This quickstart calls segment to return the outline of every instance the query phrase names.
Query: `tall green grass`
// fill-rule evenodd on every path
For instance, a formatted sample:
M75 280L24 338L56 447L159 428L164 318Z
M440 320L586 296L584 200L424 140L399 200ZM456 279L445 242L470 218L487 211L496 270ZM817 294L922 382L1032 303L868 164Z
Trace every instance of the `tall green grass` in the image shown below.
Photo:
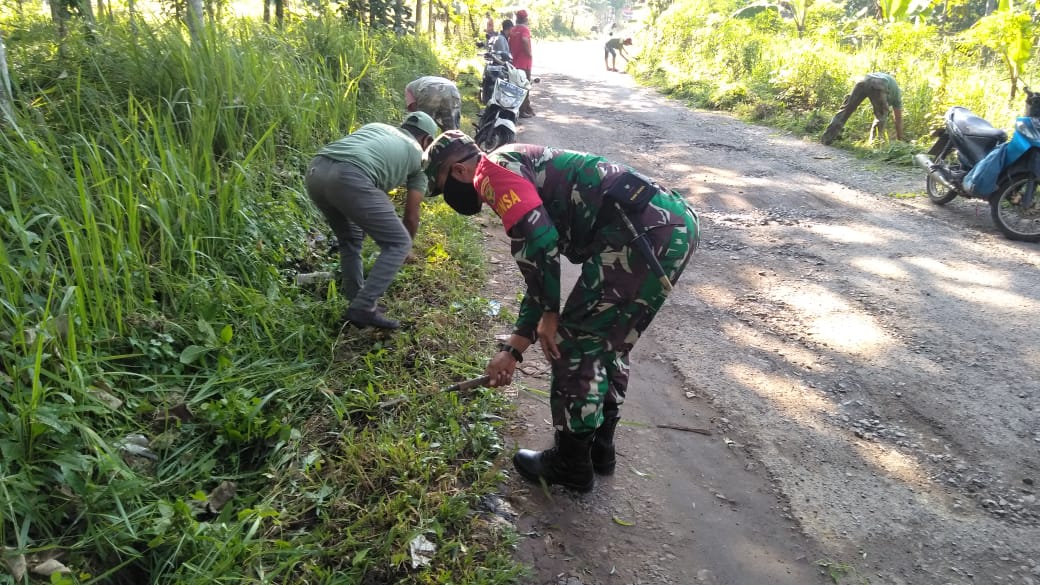
M405 267L386 298L393 312L404 315L409 327L387 338L338 327L343 306L333 285L300 289L291 278L295 271L331 268L337 261L314 237L328 230L302 190L302 172L316 148L368 121L397 121L405 82L440 68L429 46L419 39L379 34L316 18L279 32L245 21L213 27L205 41L193 47L180 29L102 23L94 35L68 37L62 59L53 48L52 31L40 23L14 21L8 55L18 89L20 133L0 128L0 287L0 546L34 561L56 554L73 572L56 581L91 583L510 583L520 573L507 554L510 539L472 512L477 496L493 487L499 476L492 462L500 447L490 414L506 406L494 392L461 397L436 391L456 379L478 373L491 318L477 292L483 275L479 238L471 225L438 202L425 206L417 247L425 261ZM412 569L407 544L421 533L439 546L431 566ZM209 493L227 481L236 484L234 499L219 509L207 507ZM148 451L134 456L132 435L144 435Z
M773 11L764 11L754 18L742 19L730 17L737 3L712 3L699 0L680 0L665 11L645 34L645 48L636 67L638 74L663 88L702 107L733 110L748 118L777 125L814 138L818 137L851 88L856 77L876 70L893 73L903 91L905 136L927 149L930 131L941 123L943 113L952 105L966 106L998 127L1010 128L1023 109L1023 103L1009 103L1004 67L993 55L973 51L932 26L907 23L879 23L871 18L849 19L837 5L826 3L812 6L806 34L799 38L793 24ZM854 144L866 139L873 116L869 106L862 107L847 123L844 135ZM1034 62L1023 78L1030 79L1039 73Z

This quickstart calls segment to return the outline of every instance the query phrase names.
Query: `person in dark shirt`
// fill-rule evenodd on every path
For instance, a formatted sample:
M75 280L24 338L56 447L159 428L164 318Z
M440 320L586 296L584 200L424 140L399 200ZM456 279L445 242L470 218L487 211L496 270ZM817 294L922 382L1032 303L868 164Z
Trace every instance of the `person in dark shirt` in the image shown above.
M617 71L616 64L616 59L619 54L627 63L629 56L624 52L624 47L632 44L632 38L610 38L605 45L604 61L608 71Z
M498 53L503 53L507 55L511 58L511 53L509 43L509 38L510 32L514 25L512 21L508 19L502 21L502 28L500 34L494 37L491 43L491 50Z

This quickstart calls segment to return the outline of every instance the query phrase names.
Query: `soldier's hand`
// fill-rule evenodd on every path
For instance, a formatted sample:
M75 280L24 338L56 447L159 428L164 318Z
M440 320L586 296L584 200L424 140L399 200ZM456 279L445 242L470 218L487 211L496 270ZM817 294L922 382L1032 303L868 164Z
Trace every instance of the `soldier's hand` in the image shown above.
M551 362L560 359L560 352L556 342L556 338L558 329L559 317L559 313L547 312L542 315L537 328L538 338L546 358Z
M485 371L485 375L489 376L489 387L497 387L510 385L517 362L512 355L505 351L500 351L494 355L488 364Z

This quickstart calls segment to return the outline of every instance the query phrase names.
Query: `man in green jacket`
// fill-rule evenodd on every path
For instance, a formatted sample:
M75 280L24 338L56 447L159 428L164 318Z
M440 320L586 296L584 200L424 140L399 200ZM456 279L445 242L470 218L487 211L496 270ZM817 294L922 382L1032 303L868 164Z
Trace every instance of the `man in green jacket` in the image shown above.
M850 94L846 96L840 109L830 123L821 138L822 144L829 145L839 137L844 126L848 119L865 99L869 99L873 107L874 118L869 137L871 142L883 135L887 136L885 127L890 108L893 114L897 140L903 140L902 107L901 90L893 77L887 73L875 72L864 76L857 80Z
M379 123L364 125L351 134L322 148L311 162L306 177L306 188L309 196L333 229L339 242L342 293L351 300L346 316L347 321L361 327L370 326L395 330L400 323L383 315L377 301L384 294L408 255L418 228L420 204L427 192L427 178L423 171L423 152L438 133L437 124L425 112L412 112L407 115L399 128ZM369 235L381 249L366 281L363 271L361 247L365 234ZM402 185L408 189L403 223L387 192Z

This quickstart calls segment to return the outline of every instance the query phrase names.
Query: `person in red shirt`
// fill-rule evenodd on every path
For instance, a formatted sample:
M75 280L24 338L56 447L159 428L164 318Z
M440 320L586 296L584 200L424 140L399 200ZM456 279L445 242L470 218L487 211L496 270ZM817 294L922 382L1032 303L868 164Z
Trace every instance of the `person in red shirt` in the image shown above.
M522 9L516 12L516 22L509 34L509 45L513 60L513 65L517 68L524 71L530 81L533 61L533 57L530 31L528 27L528 12ZM530 91L524 101L519 112L521 119L536 116L530 104Z

